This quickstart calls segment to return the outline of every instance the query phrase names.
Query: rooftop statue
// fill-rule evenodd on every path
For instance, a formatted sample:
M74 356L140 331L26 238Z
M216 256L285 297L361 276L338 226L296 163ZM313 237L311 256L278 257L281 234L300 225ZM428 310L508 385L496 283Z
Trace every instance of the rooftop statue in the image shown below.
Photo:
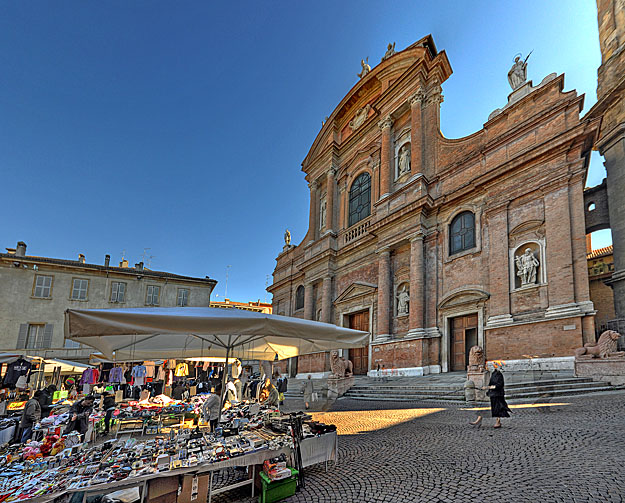
M285 244L286 246L290 246L291 242L291 234L289 230L287 228L285 231L284 238Z
M527 56L524 61L520 61L520 56L516 56L513 64L511 68L508 73L508 81L513 91L514 91L520 87L526 82L527 78L527 61L531 54L531 51Z
M361 64L362 68L361 73L357 74L358 78L363 78L365 75L371 71L371 67L368 63L368 58L367 56L366 60L361 60Z
M395 46L395 42L391 43L388 44L387 50L385 54L382 58L382 62L383 61L391 57L395 54L396 54Z

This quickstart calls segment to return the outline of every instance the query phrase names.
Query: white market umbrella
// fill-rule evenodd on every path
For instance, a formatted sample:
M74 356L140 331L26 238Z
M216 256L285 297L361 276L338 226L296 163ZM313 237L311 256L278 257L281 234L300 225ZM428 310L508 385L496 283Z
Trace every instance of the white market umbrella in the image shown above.
M363 347L368 341L369 333L308 320L236 309L183 307L176 308L80 309L68 309L65 313L65 338L94 347L108 357L123 360L135 360L161 358L168 359L213 356L224 356L227 369L229 357L264 360L284 359L302 354L345 348ZM222 392L225 392L225 371L222 380Z
M68 309L65 313L65 338L94 347L108 357L115 360L135 360L161 358L165 359L203 357L207 356L264 360L283 359L303 354L326 351L334 349L361 347L368 343L368 333L345 328L330 324L295 318L234 309L180 307L174 308L82 309Z

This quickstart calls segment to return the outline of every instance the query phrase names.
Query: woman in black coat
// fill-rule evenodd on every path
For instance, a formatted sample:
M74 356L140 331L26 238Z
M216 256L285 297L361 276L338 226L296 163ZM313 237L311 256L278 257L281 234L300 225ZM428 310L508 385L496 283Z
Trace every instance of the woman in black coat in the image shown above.
M489 396L491 404L491 416L497 419L493 428L501 428L501 417L509 417L510 410L505 400L504 381L503 375L496 366L490 378L489 385L484 389L488 390L487 395ZM469 424L478 425L482 422L482 416L480 414L477 419Z

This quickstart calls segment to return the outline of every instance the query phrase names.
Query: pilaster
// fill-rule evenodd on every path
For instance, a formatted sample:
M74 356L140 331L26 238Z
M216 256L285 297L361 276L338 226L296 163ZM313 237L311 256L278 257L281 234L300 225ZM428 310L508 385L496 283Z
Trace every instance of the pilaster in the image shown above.
M392 173L391 164L391 158L392 154L391 150L391 129L393 122L389 114L385 119L381 120L378 125L382 132L381 152L380 173L380 200L389 194L390 194L391 180Z
M377 331L374 342L380 342L390 338L389 328L390 324L390 303L391 283L390 248L384 248L378 252L378 291L377 314Z

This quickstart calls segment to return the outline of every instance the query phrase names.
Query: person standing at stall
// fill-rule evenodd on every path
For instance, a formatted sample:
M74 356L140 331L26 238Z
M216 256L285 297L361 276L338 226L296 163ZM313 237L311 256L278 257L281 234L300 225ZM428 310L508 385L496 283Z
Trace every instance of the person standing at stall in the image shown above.
M220 412L220 403L219 396L215 394L210 393L202 406L203 419L210 424L210 431L214 432L218 425Z
M41 391L37 390L31 399L28 400L25 406L21 417L20 426L22 429L21 443L24 443L31 439L33 426L41 419L41 406L38 398L41 396Z
M105 391L103 394L102 408L105 412L105 435L108 435L110 431L110 425L112 418L113 413L116 408L116 403L114 395L110 393Z
M77 401L69 409L70 421L64 433L66 435L74 431L78 431L83 438L88 429L88 420L93 408L94 398L93 396L87 396L81 400Z

